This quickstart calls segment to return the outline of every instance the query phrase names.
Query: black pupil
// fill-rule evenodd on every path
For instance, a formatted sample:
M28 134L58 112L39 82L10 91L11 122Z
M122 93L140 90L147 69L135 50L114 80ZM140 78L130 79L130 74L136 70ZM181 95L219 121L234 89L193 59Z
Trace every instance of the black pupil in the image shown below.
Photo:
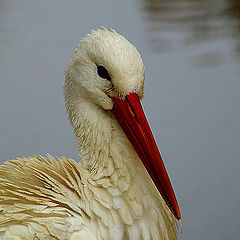
M100 77L108 80L111 81L110 75L109 74L105 67L101 66L97 66L97 70L98 74Z

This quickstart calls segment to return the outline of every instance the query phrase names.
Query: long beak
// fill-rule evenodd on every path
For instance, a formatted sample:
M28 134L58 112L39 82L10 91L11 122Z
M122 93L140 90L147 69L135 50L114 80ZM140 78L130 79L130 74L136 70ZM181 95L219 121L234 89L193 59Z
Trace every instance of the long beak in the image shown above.
M181 219L181 215L173 189L166 170L164 164L157 146L148 123L142 108L139 98L135 92L131 93L124 99L113 98L114 103L114 107L111 111L115 117L128 138L130 142L140 158L152 179L163 198L177 220Z

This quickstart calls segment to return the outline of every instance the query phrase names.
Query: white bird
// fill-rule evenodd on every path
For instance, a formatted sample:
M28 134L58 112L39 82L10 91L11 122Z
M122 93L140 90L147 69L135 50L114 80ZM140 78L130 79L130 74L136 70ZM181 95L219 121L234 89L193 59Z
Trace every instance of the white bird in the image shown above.
M125 38L113 30L104 29L93 31L81 40L67 69L64 89L67 112L74 132L81 161L77 163L72 159L63 157L56 159L49 155L45 157L36 156L8 161L0 167L0 239L7 240L51 240L55 239L64 240L151 240L172 240L177 239L176 224L181 217L176 199L170 182L159 152L142 109L140 101L143 96L143 87L145 75L145 69L140 55L136 48Z

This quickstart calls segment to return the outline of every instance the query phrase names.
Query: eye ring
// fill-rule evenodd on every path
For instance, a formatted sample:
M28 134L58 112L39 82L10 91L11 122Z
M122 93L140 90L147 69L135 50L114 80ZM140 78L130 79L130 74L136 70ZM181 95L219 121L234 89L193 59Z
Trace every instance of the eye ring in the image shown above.
M111 78L108 72L104 66L100 65L101 66L97 66L97 72L100 77L104 79L106 79L110 81L111 81Z

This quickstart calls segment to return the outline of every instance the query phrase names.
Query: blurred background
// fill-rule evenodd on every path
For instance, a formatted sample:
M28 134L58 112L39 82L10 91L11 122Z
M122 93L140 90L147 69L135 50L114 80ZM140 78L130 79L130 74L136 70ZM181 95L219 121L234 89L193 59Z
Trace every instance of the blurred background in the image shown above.
M73 1L0 0L0 70L1 74L0 101L0 142L1 162L17 157L49 153L53 155L71 157L78 160L75 144L70 126L65 112L63 95L64 71L80 38L91 30L103 26L110 27L125 35L139 50L142 55L146 68L145 97L143 101L144 107L162 154L177 196L183 219L183 233L178 235L180 239L191 240L235 240L240 238L240 122L240 0L145 0L97 1L89 0Z

